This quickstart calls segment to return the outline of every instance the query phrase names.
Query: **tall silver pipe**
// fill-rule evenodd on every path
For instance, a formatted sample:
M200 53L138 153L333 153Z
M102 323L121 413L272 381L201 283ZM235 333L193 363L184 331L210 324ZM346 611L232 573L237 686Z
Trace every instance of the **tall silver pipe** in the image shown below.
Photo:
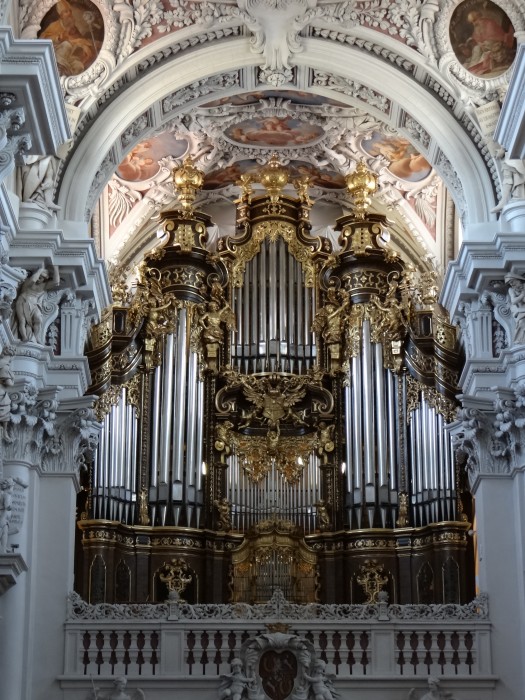
M293 372L294 368L292 363L296 352L296 328L295 321L296 317L295 308L295 286L294 282L295 278L295 260L292 255L288 255L288 288L287 292L288 310L288 348L289 366L288 371Z
M353 408L351 386L349 385L344 387L345 405L345 452L346 472L345 476L346 486L346 492L351 494L352 488L352 475L353 469L352 446L352 428L354 420L353 417Z
M196 416L200 417L196 421L197 424L196 431L195 462L196 474L196 488L199 493L202 489L202 467L204 452L203 454L204 408L204 384L201 380L197 380L197 387L196 392L197 396L196 409ZM195 362L197 362L197 358L195 358Z
M396 419L397 409L396 401L395 380L392 371L386 370L385 374L385 378L387 390L387 408L386 410L388 422L387 439L388 448L387 463L387 468L389 476L390 488L395 491L397 487L396 470L396 443L398 435L398 423Z
M257 290L254 292L258 298L259 304L259 312L258 316L259 324L259 330L254 342L259 342L259 356L264 359L268 351L268 329L267 324L268 306L267 287L266 283L267 275L267 243L262 244L259 259L259 265L257 285Z
M162 373L166 366L165 360L162 365L157 367L155 370L153 382L153 392L151 414L152 426L150 436L150 485L156 488L158 480L158 469L159 445L161 417L161 401ZM145 381L149 381L149 377L145 377Z
M428 406L425 398L422 394L419 413L421 422L421 453L422 457L420 474L421 478L421 488L424 494L428 490L429 486L429 453L430 449L429 440L429 430L428 421L429 423Z
M372 364L369 319L364 319L362 330L363 335L362 350L362 366L363 426L364 466L365 486L365 496L367 504L375 501L375 475L374 452L374 445L376 438L374 431L374 408L372 378Z
M362 388L361 359L359 355L351 359L352 370L351 374L352 378L351 388L352 392L353 433L352 437L353 457L351 461L353 467L354 503L360 502L364 495L362 487L362 470L363 466L362 443L363 439L362 422L362 407L361 402Z
M202 421L196 411L197 370L196 358L196 354L190 351L188 362L188 404L187 408L188 414L187 426L186 451L186 479L187 487L193 487L196 482L196 477L197 465L195 461L196 439L196 433L197 423ZM190 500L187 492L186 501Z
M187 313L187 309L181 309L179 316L179 323L177 343L178 356L177 371L176 414L173 418L174 430L174 459L172 475L174 486L174 497L177 501L182 499L182 486L184 470L184 442L186 438L186 398L187 376L187 350L186 345Z
M268 340L275 340L277 336L277 283L277 248L275 243L268 243L267 244L269 252L268 273L268 286L270 303L269 306L269 327Z
M279 237L279 278L277 282L279 289L279 327L277 336L279 344L279 355L281 355L282 348L281 343L286 343L289 335L287 313L287 305L286 303L288 294L287 275L287 254L286 245L283 239ZM280 364L283 370L282 358Z
M435 491L437 490L438 486L438 474L437 476L438 464L437 460L439 451L438 448L437 432L438 428L438 416L434 408L429 407L430 427L429 425L430 433L430 488ZM433 495L437 496L437 492Z
M417 484L416 493L419 502L421 501L423 488L423 475L424 447L422 440L421 420L422 416L421 404L414 412L413 424L415 430L416 456L416 468Z
M387 425L386 402L385 383L382 347L379 343L373 345L375 380L375 414L376 436L377 440L376 445L376 451L378 467L379 487L388 487L387 452ZM387 492L382 496L387 500Z
M173 399L174 379L174 337L172 333L166 337L165 344L164 362L162 367L163 371L162 402L162 406L160 422L159 457L159 482L165 484L169 483L169 460L171 448Z

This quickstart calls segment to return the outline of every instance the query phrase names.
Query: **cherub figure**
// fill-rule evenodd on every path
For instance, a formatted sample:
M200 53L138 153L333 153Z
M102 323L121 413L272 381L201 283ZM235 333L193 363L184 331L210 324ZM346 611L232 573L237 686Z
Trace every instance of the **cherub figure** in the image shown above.
M255 677L245 677L243 673L243 663L238 657L231 660L231 673L221 675L221 685L219 691L219 699L238 700L246 696L248 688L255 682Z
M114 689L107 694L100 694L100 690L94 686L90 696L90 700L145 700L145 695L142 689L138 688L133 691L131 695L127 692L127 678L122 676L114 679L113 683Z
M419 700L454 700L453 694L448 691L442 690L441 687L440 680L434 676L428 676L428 692L423 695ZM416 700L415 688L412 688L409 693L409 700Z
M326 674L326 663L321 659L319 659L314 662L312 674L310 677L305 671L304 676L310 683L313 696L313 700L333 700L338 697L333 686L334 674Z

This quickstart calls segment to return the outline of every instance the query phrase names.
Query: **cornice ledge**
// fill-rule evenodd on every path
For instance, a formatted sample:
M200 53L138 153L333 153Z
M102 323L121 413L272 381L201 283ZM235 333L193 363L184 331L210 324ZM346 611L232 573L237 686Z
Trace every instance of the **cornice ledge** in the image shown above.
M7 553L0 555L0 596L7 592L10 588L16 584L18 578L22 573L27 571L28 568L21 554Z

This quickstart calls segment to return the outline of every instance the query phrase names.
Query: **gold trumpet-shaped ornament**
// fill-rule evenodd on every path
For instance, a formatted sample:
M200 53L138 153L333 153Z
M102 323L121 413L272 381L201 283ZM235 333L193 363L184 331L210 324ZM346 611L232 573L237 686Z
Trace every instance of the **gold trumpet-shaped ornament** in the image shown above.
M204 179L204 173L196 168L191 157L187 157L183 162L182 166L172 171L173 183L178 195L181 208L184 213L192 214L193 210L193 204L196 198L197 193L202 187Z
M364 161L360 161L354 171L345 177L348 192L353 197L354 212L357 219L364 219L367 210L371 203L371 195L377 190L378 176L374 173L368 170Z

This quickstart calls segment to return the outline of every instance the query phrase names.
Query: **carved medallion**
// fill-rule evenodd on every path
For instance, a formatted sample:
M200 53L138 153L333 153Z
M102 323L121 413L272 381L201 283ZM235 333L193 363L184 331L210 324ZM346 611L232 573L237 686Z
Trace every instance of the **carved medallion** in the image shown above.
M263 688L267 696L273 700L284 700L292 693L297 675L297 660L294 654L290 650L276 651L272 649L263 653L260 658L259 671Z

